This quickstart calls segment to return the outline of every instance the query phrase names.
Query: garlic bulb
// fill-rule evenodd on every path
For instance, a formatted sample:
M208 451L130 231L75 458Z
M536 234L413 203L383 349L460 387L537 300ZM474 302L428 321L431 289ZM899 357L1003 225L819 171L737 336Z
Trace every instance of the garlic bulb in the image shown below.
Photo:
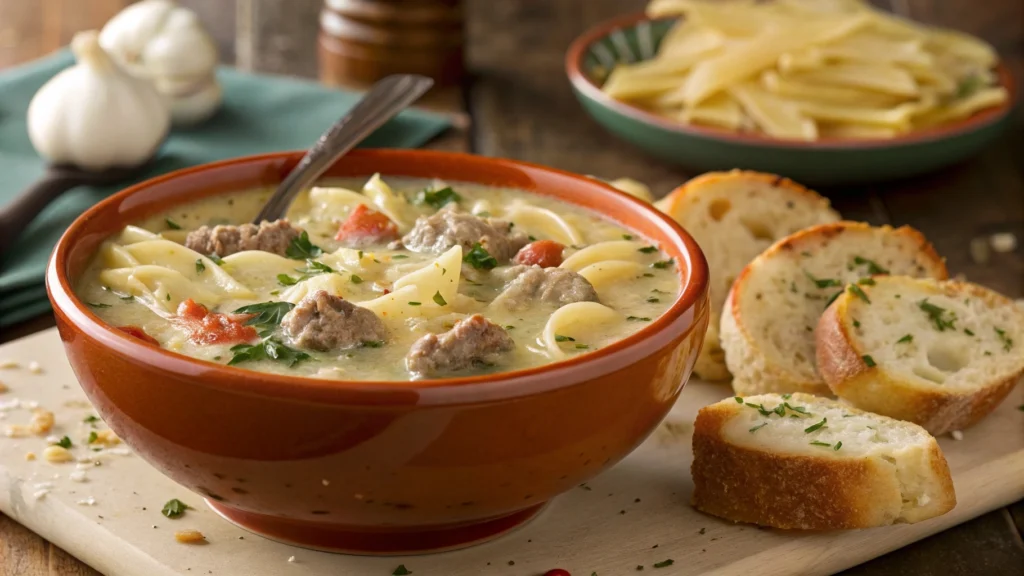
M111 167L129 167L141 164L155 154L169 131L170 113L159 95L150 84L127 73L111 60L98 43L98 34L94 31L76 33L71 45L77 61L75 65L58 73L39 89L30 103L27 116L29 138L39 154L54 164L69 163L85 169L98 171Z
M200 121L216 112L221 100L221 91L215 75L218 58L216 45L194 12L177 5L173 0L145 0L128 6L107 22L100 34L100 44L121 64L133 74L151 81L170 106L175 123L185 124Z

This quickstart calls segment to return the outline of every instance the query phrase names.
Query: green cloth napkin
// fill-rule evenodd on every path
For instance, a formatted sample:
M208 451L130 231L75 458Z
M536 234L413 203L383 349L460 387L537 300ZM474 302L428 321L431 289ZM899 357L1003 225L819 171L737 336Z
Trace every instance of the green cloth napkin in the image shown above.
M184 167L232 157L282 150L306 149L326 129L358 101L359 95L335 90L307 81L249 74L223 67L217 73L224 90L223 106L212 119L194 128L174 130L163 147L153 167L137 181ZM0 254L0 326L6 326L42 313L49 309L43 283L45 266L56 241L74 218L104 197L131 184L127 182L117 186L76 188L56 201L37 217L8 254ZM49 57L0 73L0 205L9 201L44 172L45 164L31 146L26 129L26 112L33 94L53 75L73 62L70 52L64 50ZM449 123L445 117L416 110L407 110L373 134L363 145L367 147L415 147L425 143L448 127Z

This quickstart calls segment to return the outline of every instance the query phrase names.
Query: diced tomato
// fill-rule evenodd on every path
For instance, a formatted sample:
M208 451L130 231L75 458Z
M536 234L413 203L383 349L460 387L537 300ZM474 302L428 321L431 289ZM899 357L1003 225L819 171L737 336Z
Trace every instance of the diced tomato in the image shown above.
M179 304L177 323L187 331L189 338L193 343L204 345L248 342L256 339L258 335L254 327L243 324L251 316L238 314L232 315L211 312L204 306L189 299Z
M543 268L559 266L563 261L562 253L565 247L561 244L552 240L539 240L531 243L522 248L516 255L514 259L514 263L525 265L537 265Z
M118 327L119 330L145 342L159 347L160 343L156 339L149 335L140 327L132 325L127 325Z
M360 246L384 243L398 238L399 232L397 225L384 214L359 204L350 214L346 221L341 224L335 238L352 246Z

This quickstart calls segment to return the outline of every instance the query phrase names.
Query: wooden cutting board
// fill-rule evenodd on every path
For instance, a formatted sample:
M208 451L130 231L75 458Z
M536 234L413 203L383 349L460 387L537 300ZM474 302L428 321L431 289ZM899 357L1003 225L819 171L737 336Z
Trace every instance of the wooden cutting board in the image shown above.
M688 505L692 484L689 477L691 424L698 408L731 394L727 386L691 381L670 416L641 447L616 467L556 500L533 522L495 541L456 552L396 558L357 557L316 552L269 541L231 525L205 507L200 497L171 482L126 449L119 454L93 453L83 447L89 428L81 421L92 412L69 367L55 329L0 346L0 360L15 360L21 367L0 370L0 379L10 390L0 395L0 425L29 422L29 410L11 407L15 398L22 404L33 402L56 413L55 436L70 435L76 456L93 456L100 466L87 466L84 483L71 480L77 463L55 464L25 458L28 451L40 455L47 442L42 438L0 438L0 510L102 572L116 576L273 575L388 576L401 564L417 576L538 575L553 568L565 568L575 576L634 574L640 565L658 575L691 574L825 575L852 566L1024 497L1024 413L1016 408L1024 403L1024 387L1019 386L994 414L966 432L960 442L946 436L939 440L952 469L959 504L952 512L927 522L871 530L822 533L785 532L731 524L699 513ZM175 521L160 515L164 502L175 497L196 508ZM187 528L199 529L209 542L201 546L176 543L172 532ZM653 566L671 559L673 564L658 569Z

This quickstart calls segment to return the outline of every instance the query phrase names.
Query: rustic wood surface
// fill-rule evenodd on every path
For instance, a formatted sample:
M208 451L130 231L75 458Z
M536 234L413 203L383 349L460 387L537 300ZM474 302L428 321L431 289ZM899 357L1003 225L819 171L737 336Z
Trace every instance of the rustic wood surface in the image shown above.
M604 177L630 176L646 182L661 196L692 175L653 160L626 144L613 139L586 117L576 103L563 72L562 56L571 39L587 28L614 15L642 9L645 0L466 0L468 68L471 76L461 93L449 92L433 96L430 107L469 114L455 116L457 128L430 147L521 159ZM875 223L909 224L923 231L947 258L950 270L1016 298L1024 297L1024 249L973 257L970 244L998 232L1010 232L1024 243L1024 111L1018 105L1007 133L979 157L926 177L881 185L823 190L846 217ZM312 77L316 75L316 29L321 0L178 0L198 11L217 40L224 61L252 71ZM1024 502L1019 502L845 572L857 575L1015 575L1024 574ZM131 0L0 0L0 68L31 60L64 45L75 31L97 27ZM1024 78L1024 2L1017 0L895 0L874 2L927 23L948 26L976 34L994 44L1020 83ZM97 572L0 514L0 576L93 575ZM3 331L0 341L10 340L54 325L46 316Z

